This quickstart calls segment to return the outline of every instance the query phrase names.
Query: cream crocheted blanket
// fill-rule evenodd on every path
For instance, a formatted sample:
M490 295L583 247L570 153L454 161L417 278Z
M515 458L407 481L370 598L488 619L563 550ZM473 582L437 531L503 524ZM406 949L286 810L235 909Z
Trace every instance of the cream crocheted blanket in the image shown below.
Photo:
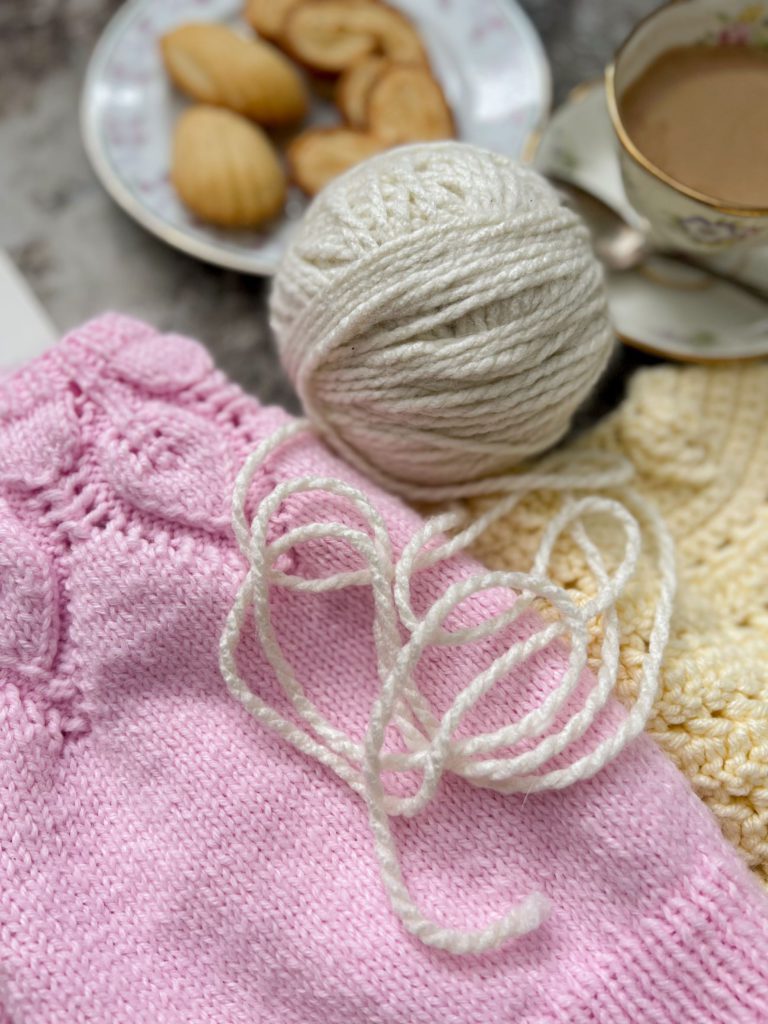
M633 486L660 508L677 543L679 590L657 703L647 728L719 819L724 832L768 886L768 365L708 368L665 366L638 372L623 406L591 433L571 444L573 450L596 449L620 452L634 464L637 474ZM562 499L557 494L541 493L528 497L515 511L489 528L475 546L474 553L492 568L528 569L542 532ZM655 589L650 558L642 563L620 609L624 627L618 696L630 698L650 628ZM590 593L590 575L575 546L561 539L551 566L552 577L566 587ZM596 522L592 535L610 550L611 539ZM485 499L473 503L475 510L484 507Z

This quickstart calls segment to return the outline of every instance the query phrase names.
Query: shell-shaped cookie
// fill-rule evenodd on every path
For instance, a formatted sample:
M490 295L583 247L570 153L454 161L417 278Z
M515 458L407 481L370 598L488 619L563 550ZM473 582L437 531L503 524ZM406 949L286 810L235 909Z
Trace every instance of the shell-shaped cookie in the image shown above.
M315 71L330 74L340 73L368 55L382 55L393 61L426 64L427 60L418 32L404 15L382 3L366 3L359 0L310 0L288 10L281 37L281 44L294 58Z
M226 107L262 123L273 125L295 122L303 117L307 108L307 94L302 78L292 63L270 44L256 39L247 39L223 25L211 23L187 23L171 31L161 39L161 50L168 74L179 89L200 102Z
M367 128L390 145L415 141L427 141L451 138L455 135L453 117L439 84L425 67L400 65L387 68L375 79L368 94L366 108Z
M244 17L259 35L270 40L278 40L289 10L301 0L247 0L244 12Z
M229 111L207 106L189 108L179 119L174 138L171 176L172 182L183 202L203 220L225 227L250 227L258 225L279 213L284 203L286 183L284 174L272 145L262 130L244 118Z
M378 76L392 64L385 58L380 56L368 56L354 63L341 76L336 87L336 104L348 124L356 128L364 128L367 123L367 102L369 93Z
M371 134L347 128L329 128L306 131L293 140L287 151L287 156L291 177L307 195L314 195L331 179L354 165L386 148L386 144Z

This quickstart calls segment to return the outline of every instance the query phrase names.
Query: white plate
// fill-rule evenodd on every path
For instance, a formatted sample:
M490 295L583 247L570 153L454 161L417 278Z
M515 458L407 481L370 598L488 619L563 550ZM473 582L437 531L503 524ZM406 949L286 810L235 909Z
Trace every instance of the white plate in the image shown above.
M250 31L239 20L244 0L129 0L108 25L92 56L82 93L81 122L86 149L95 169L110 194L136 221L171 245L209 262L255 274L273 274L294 222L300 217L307 202L295 188L290 191L283 218L263 231L217 230L195 219L178 200L168 178L170 148L174 122L187 101L170 86L162 65L156 40L171 28L186 21L216 20ZM514 156L521 156L530 137L540 129L550 108L551 79L543 48L527 17L512 0L397 0L396 5L411 17L423 35L433 67L455 112L460 138ZM316 102L309 123L327 123L333 115L330 105Z
M717 362L768 355L768 246L721 255L710 260L714 265L766 292L766 302L746 294L743 290L705 274L658 257L640 270L607 275L609 300L618 335L629 345L682 361ZM576 89L569 100L554 114L541 139L534 162L540 170L565 179L598 196L630 222L642 227L642 222L629 203L622 187L615 141L602 82Z

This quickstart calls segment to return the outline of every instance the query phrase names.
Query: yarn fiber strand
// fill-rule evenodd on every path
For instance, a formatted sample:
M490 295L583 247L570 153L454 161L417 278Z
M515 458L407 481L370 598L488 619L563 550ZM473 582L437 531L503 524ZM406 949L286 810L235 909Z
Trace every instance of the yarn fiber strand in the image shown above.
M271 298L272 323L281 359L315 428L349 462L388 489L414 499L456 496L456 485L482 481L551 446L566 433L573 413L603 371L613 343L600 268L593 255L585 226L540 175L502 156L456 142L401 147L366 162L334 181L311 205L278 270Z
M653 705L674 595L674 558L668 533L653 508L637 497L632 501L652 536L660 583L655 615L634 706L620 724L588 753L558 768L549 763L581 737L606 705L615 684L619 653L619 629L616 603L633 574L641 551L638 521L621 505L605 497L577 497L571 492L625 482L626 465L614 462L611 469L520 476L517 490L498 501L486 514L471 522L465 509L457 509L429 518L395 559L384 521L367 494L335 477L299 476L278 484L261 500L249 524L245 506L251 482L269 457L310 427L297 420L263 440L245 461L233 491L232 524L238 545L249 566L223 630L219 650L220 671L231 693L258 721L335 772L366 801L381 875L392 906L406 928L427 944L457 954L484 952L538 927L548 912L548 900L535 892L482 929L469 932L446 927L420 912L403 879L389 819L396 815L414 816L432 800L444 772L451 771L476 785L506 793L559 789L595 774L641 732ZM271 587L321 593L350 586L371 586L374 602L374 626L380 690L372 706L364 743L359 743L328 721L308 697L274 631L270 603ZM449 586L427 611L417 614L410 601L411 583L418 572L462 550L495 520L509 511L533 485L544 482L563 490L569 498L543 535L530 573L482 571ZM440 716L418 688L414 672L428 645L454 646L498 633L530 610L534 599L544 599L557 616L508 648L466 684ZM520 720L489 733L458 739L455 734L465 716L508 672L564 635L571 641L566 671L546 699ZM304 728L279 713L249 688L237 670L236 653L249 611L266 656ZM366 524L364 530L326 520L299 525L271 541L270 524L287 497L309 492L349 501ZM363 561L365 569L337 572L315 579L278 570L277 559L301 543L327 538L346 543ZM581 606L546 574L553 547L562 533L570 533L596 579L597 594ZM470 629L446 630L447 617L470 596L503 586L517 598L507 611ZM586 669L590 622L600 616L604 623L600 665L595 684L581 705L555 732L552 726ZM589 535L586 520L595 515L611 518L624 534L624 554L612 576ZM422 782L414 794L402 796L386 791L384 772L419 772ZM387 729L398 728L408 752L384 753ZM520 741L530 741L523 753L508 753ZM450 540L440 536L447 530L457 531Z
M244 508L250 479L267 456L303 428L295 425L261 444L246 463L235 489L232 525L250 567L221 639L220 668L231 691L258 719L334 770L366 800L381 874L392 906L406 928L430 945L456 953L479 953L538 927L548 908L543 894L534 893L480 931L463 932L432 921L417 908L402 877L389 818L415 814L432 799L445 770L503 793L561 788L593 775L642 730L653 704L674 594L674 552L660 517L638 497L628 499L632 511L608 497L589 496L589 491L626 483L627 467L619 459L564 466L555 459L534 475L509 472L520 461L555 444L604 368L613 343L601 273L582 222L540 175L498 155L456 142L399 148L366 162L335 181L312 203L282 262L272 292L272 322L281 358L302 402L310 424L346 461L383 486L409 499L442 502L489 492L503 495L474 523L456 506L431 518L395 560L383 524L365 495L339 480L303 477L277 487L247 524ZM380 688L362 746L340 732L308 701L271 627L269 586L318 591L367 584L373 589ZM562 511L549 522L529 572L482 572L450 588L425 612L417 615L410 602L411 579L424 568L461 551L531 491L547 485L567 496ZM605 706L616 683L619 653L618 599L633 573L641 550L638 518L648 524L658 565L659 588L653 627L635 704L622 724L588 753L565 764L552 762L581 738ZM510 647L467 685L440 716L419 691L413 673L427 645L454 645L496 633L528 611L535 599L548 603L556 619ZM468 712L505 674L562 636L570 640L568 666L552 693L519 721L487 734L458 739L456 733ZM263 649L306 730L281 717L249 690L236 671L235 652L247 610L251 605ZM269 523L285 498L307 490L351 501L370 529L323 523L300 526L276 542L267 541ZM366 564L366 571L310 581L276 571L275 559L296 544L323 536L346 542ZM579 547L595 582L597 595L580 606L547 576L552 549L562 533ZM518 595L510 611L472 630L446 631L444 621L468 596L501 587ZM586 669L590 623L600 622L602 641L596 684L563 725L553 726ZM593 516L611 519L624 538L624 556L611 576L587 526ZM382 776L389 771L417 771L422 783L407 799L386 791ZM409 753L384 754L384 734L396 726Z

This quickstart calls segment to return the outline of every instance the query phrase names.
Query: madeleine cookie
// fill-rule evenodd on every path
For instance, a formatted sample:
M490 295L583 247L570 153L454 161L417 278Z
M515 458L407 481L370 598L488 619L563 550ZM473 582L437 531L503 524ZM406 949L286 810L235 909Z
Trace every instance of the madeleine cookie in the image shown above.
M286 153L291 177L302 190L310 195L315 195L328 181L354 165L386 148L386 144L371 134L344 128L326 128L306 131L293 140Z
M245 19L259 35L272 41L277 40L281 32L284 21L290 8L301 0L247 0L244 12Z
M427 58L416 29L404 15L381 3L361 2L357 0L309 0L289 9L281 36L281 45L298 61L315 71L328 74L336 74L344 71L356 62L369 55L382 55L391 60L413 63L427 63Z
M211 23L189 23L176 28L161 39L161 50L168 74L180 89L198 101L228 108L265 124L275 125L294 122L303 117L307 108L307 96L303 81L296 69L280 52L269 44L258 40L249 40L222 25Z
M363 129L367 123L367 105L368 95L376 78L392 63L382 56L368 56L352 64L339 78L336 90L336 103L342 115L350 126Z
M440 86L425 67L397 65L386 68L375 80L367 96L366 115L368 129L390 145L415 141L426 141L450 138L455 135L453 118Z
M260 128L244 118L227 110L209 106L197 106L187 110L178 121L173 144L171 180L181 200L201 219L223 227L253 227L277 215L283 207L286 188L285 176L270 141Z

